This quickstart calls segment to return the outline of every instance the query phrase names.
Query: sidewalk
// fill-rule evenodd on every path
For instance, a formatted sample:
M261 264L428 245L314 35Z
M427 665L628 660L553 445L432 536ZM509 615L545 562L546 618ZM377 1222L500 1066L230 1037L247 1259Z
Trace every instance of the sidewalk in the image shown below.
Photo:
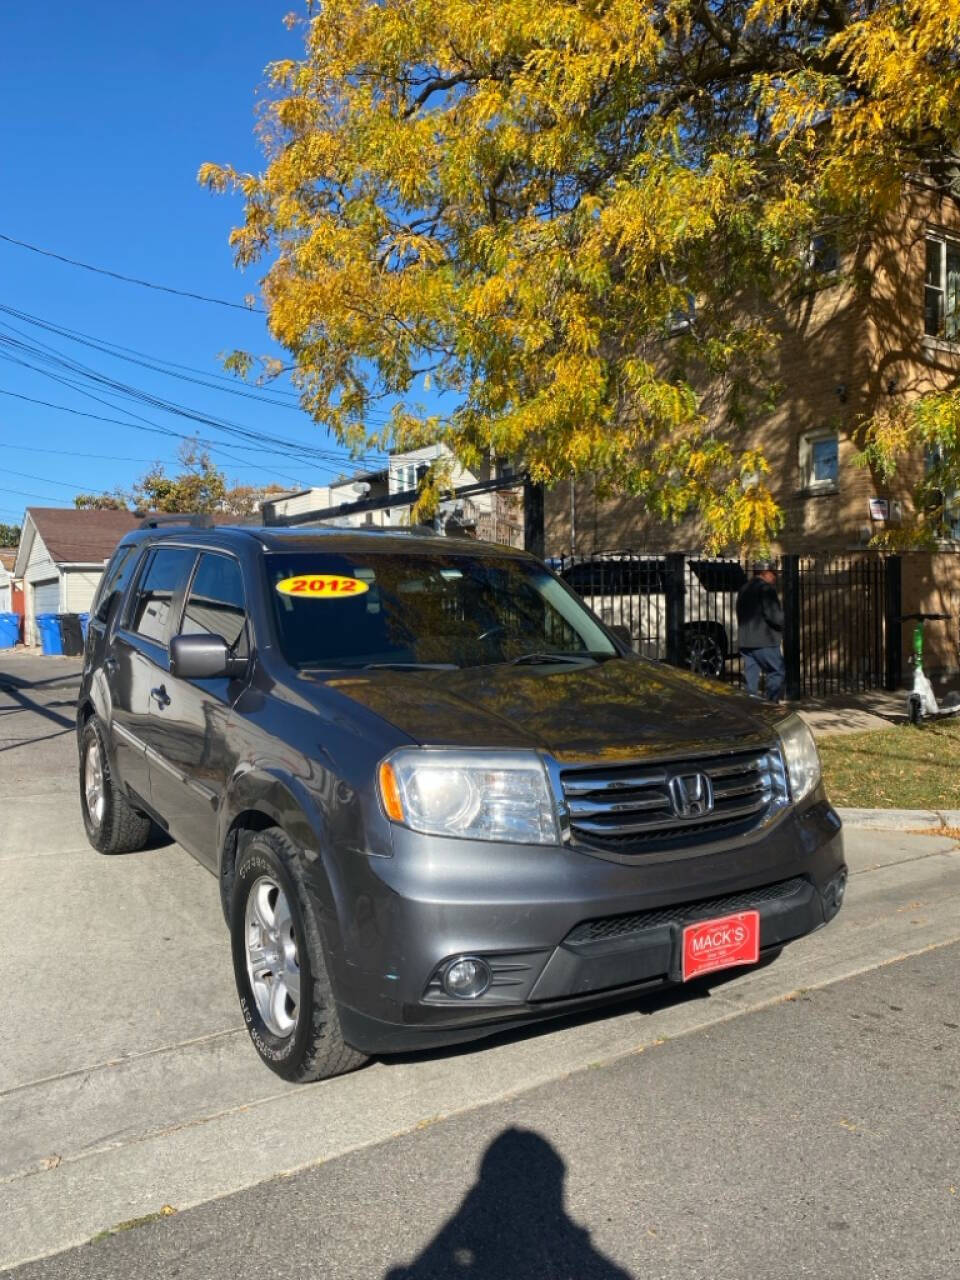
M853 733L887 728L907 722L906 703L908 690L905 686L893 691L878 689L854 693L834 695L822 698L803 698L789 704L806 721L817 736L839 733ZM932 679L935 696L941 702L947 694L960 689L960 678L953 676Z

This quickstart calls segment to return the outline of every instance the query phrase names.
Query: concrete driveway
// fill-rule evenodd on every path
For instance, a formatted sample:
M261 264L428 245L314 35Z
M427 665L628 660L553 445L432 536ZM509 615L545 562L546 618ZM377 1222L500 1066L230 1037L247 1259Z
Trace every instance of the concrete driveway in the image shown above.
M175 844L114 858L97 855L86 843L77 803L72 708L77 662L0 655L0 877L12 927L0 928L0 1017L6 1032L0 1040L0 1269L80 1243L102 1230L171 1207L181 1210L489 1104L498 1104L592 1067L779 1002L795 991L819 988L960 938L960 854L951 838L849 831L851 881L847 904L836 924L790 948L775 964L696 990L628 1005L463 1050L380 1062L343 1079L302 1087L286 1086L261 1065L241 1029L227 943L214 880Z

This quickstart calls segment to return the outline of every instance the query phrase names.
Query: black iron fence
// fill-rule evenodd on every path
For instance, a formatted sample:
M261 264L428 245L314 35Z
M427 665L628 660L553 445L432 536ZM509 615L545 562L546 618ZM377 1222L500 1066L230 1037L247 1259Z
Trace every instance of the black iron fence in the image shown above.
M741 681L742 666L737 639L736 598L754 566L738 559L679 553L657 554L628 551L553 558L553 567L606 623L626 628L637 652L718 678ZM896 556L866 553L845 555L781 556L778 585L784 609L784 649L788 697L821 696L880 688L895 688L900 682L900 559Z

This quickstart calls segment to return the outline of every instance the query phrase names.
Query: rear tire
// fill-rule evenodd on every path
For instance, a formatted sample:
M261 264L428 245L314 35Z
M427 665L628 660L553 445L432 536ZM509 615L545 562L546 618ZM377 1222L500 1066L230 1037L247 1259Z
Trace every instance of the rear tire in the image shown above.
M92 847L105 854L127 853L142 849L148 841L152 827L151 820L133 808L112 776L104 735L96 718L90 718L83 727L80 744L80 802L87 837Z
M279 829L275 828L242 836L231 899L230 926L235 978L243 1016L253 1044L265 1064L283 1078L298 1083L330 1078L360 1067L368 1058L344 1042L336 1003L325 960L318 919L310 893L303 881L298 847Z

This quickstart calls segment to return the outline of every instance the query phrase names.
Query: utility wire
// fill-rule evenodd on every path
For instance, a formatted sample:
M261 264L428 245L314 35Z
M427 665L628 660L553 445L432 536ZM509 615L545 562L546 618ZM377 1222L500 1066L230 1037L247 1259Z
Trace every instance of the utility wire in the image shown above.
M21 321L107 355L148 369L157 373L218 392L262 402L281 409L302 412L298 401L278 400L275 396L290 396L295 394L281 391L273 392L241 385L220 385L208 379L212 376L197 370L192 371L196 376L163 367L163 363L144 353L127 354L120 348L76 331L72 331L2 304L0 304L0 313L12 316Z
M55 480L44 476L12 470L5 466L0 466L0 476L10 476L35 480L48 485L69 489L75 494L82 488L92 489L98 487L101 482L67 482Z
M42 495L29 492L6 488L0 488L0 492L4 493L13 494L19 496L37 499L41 501L52 502L58 501L49 495Z
M117 380L77 361L42 343L38 344L9 324L6 331L17 336L9 337L0 332L0 344L49 366L62 369L115 394L213 428L224 433L257 445L266 444L278 447L273 451L294 457L299 461L330 459L343 463L342 456L320 448L252 429L227 419L203 413ZM6 358L60 382L66 381L50 371L11 356ZM361 456L358 460L366 462L366 456Z
M84 451L73 451L62 449L54 449L29 446L15 445L0 441L0 449L68 457L80 457L95 460L102 460L116 462L129 462L152 465L158 463L165 465L174 465L178 459L159 459L155 457L137 457L109 454L97 454Z
M129 409L94 394L74 378L65 376L0 351L0 359L38 373L108 408L117 409L137 420L153 433L189 441L202 440L197 434L180 432L156 424ZM257 433L225 424L216 419L190 411L181 411L181 406L171 406L158 398L142 395L129 396L137 402L145 399L152 407L211 426L233 437L239 435L240 439L258 441ZM256 453L269 453L321 469L326 466L307 449L273 448L260 444L238 443L233 439L233 447ZM218 452L235 462L250 466L249 459L240 458L227 450L221 441L203 439L202 443L213 452ZM115 392L113 383L106 379L108 390L123 396L122 383ZM110 419L118 425L133 426L132 422ZM94 385L98 385L103 379L93 378ZM277 475L284 474L270 464ZM57 406L68 411L67 406ZM20 397L29 401L32 397ZM287 475L286 480L295 479Z
M146 420L136 422L83 411L71 407L0 388L0 394L23 401L79 417L103 422L200 445L244 467L261 466L252 459L241 458L223 449L219 441L213 441L150 423ZM56 381L109 408L116 408L111 402L95 396L67 380L50 375ZM270 464L273 474L299 485L300 481L279 471ZM252 446L237 445L241 450ZM312 464L320 468L323 464ZM120 412L130 412L121 408ZM19 365L24 362L13 361Z
M102 338L38 317L3 304L0 309L27 322L78 340L85 339L92 343L101 343L105 348L155 362L161 365L219 380L234 385L237 380L236 375L216 372L177 362L163 357ZM269 389L269 394L295 399L299 398L297 392L277 387Z
M36 246L0 232L0 240L63 263L127 283L206 303L214 304L254 314L267 314L263 308L252 306L180 289L130 276L105 268L74 259L64 255Z
M247 384L237 385L237 379L233 376L200 369L106 340L30 314L5 304L0 304L0 312L33 326L109 355L172 377L219 391L302 412L298 392L272 387L251 387ZM389 414L381 410L371 410L365 416L383 426L389 419ZM220 386L210 383L210 378L230 385ZM199 375L190 378L184 374Z
M145 422L141 423L80 410L73 407L30 396L0 387L0 395L5 396L85 419L93 420L197 444L245 466L264 465L255 463L250 459L237 458L223 450L219 442ZM116 407L108 401L101 399L63 379L54 378L59 382L110 408ZM271 450L238 444L235 448L270 454ZM311 462L318 470L332 471L336 469L326 464ZM300 484L295 477L286 477L271 466L274 474ZM120 412L129 412L123 408Z

